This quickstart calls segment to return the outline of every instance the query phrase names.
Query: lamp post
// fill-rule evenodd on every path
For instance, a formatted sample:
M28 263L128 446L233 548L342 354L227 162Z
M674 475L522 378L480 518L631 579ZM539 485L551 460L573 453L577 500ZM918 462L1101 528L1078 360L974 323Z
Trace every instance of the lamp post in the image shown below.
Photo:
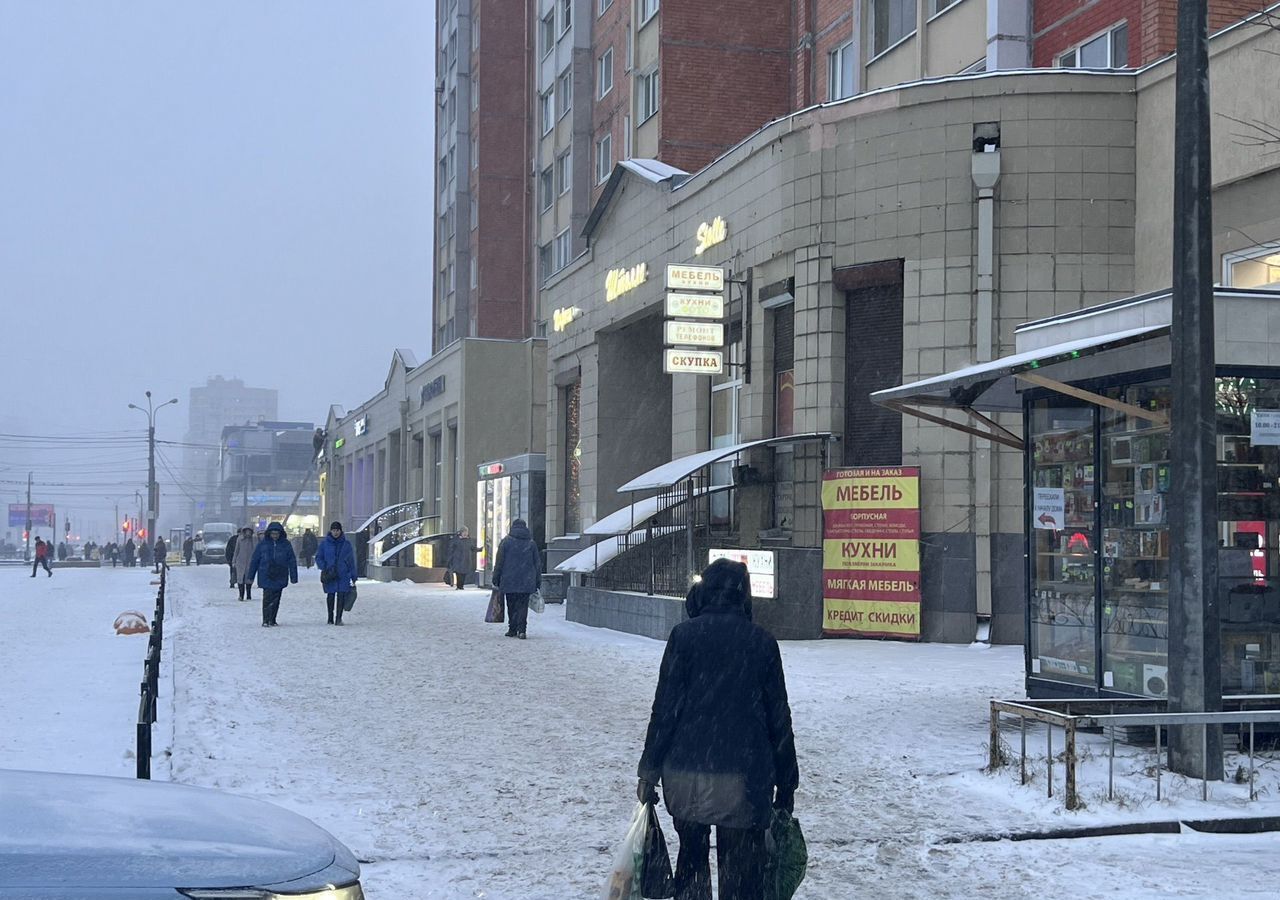
M146 518L147 524L147 541L154 541L155 526L159 503L158 488L155 476L155 413L165 406L178 404L178 398L173 398L153 408L151 391L147 390L145 394L147 401L146 409L131 403L128 408L144 412L148 418L148 494Z

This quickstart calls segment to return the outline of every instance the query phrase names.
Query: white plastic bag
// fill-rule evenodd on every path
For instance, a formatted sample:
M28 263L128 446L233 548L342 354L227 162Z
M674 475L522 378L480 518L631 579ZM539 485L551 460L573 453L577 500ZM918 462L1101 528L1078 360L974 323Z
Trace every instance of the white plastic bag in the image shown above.
M639 874L643 857L644 843L648 820L646 804L637 803L626 836L616 851L612 866L602 894L602 900L642 900Z
M535 590L529 597L529 608L532 612L540 614L544 612L545 608L545 602L539 590Z

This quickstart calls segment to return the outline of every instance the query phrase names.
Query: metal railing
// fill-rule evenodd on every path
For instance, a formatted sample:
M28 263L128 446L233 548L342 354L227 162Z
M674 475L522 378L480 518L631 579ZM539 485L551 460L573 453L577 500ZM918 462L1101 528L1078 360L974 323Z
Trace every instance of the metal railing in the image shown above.
M1030 719L1046 725L1047 796L1053 798L1054 780L1053 728L1061 727L1064 733L1065 805L1069 811L1081 808L1077 780L1077 734L1080 729L1104 729L1108 740L1108 800L1114 799L1115 729L1119 727L1155 727L1155 778L1156 800L1162 800L1162 760L1161 729L1200 725L1201 757L1207 759L1207 734L1209 725L1249 725L1249 800L1257 799L1255 760L1255 725L1280 723L1280 695L1236 695L1223 697L1223 702L1242 707L1258 703L1269 704L1271 709L1239 709L1211 712L1175 712L1148 709L1164 702L1149 699L1008 701L992 700L990 704L989 770L1000 768L1006 763L1001 748L999 723L1002 716L1018 717L1020 733L1020 784L1027 784L1027 723ZM1208 800L1207 765L1202 775L1201 800ZM1149 707L1143 711L1115 713L1116 707Z
M140 699L136 729L136 778L149 780L151 776L152 728L157 720L157 704L163 636L163 629L168 565L163 563L160 568L160 582L156 597L155 616L151 622L147 649L144 660L144 677L140 686Z

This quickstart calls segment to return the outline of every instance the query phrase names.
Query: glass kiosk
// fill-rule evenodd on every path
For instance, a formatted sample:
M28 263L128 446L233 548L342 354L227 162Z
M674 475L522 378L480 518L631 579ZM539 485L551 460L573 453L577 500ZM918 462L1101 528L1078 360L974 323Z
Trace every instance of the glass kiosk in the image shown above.
M545 549L545 454L525 454L483 464L478 467L477 498L477 526L473 535L479 550L477 584L490 586L489 578L498 545L507 534L513 521L518 518L526 521L538 546Z

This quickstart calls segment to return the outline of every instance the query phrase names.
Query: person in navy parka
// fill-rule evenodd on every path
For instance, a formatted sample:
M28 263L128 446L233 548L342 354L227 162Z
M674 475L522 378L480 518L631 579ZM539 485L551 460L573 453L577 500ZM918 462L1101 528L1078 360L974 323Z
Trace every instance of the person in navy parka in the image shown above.
M280 601L283 590L289 584L298 583L297 559L291 544L285 535L283 526L278 522L273 522L268 525L264 539L256 545L247 577L252 580L256 577L262 591L263 627L276 626Z
M315 554L315 560L326 596L328 624L343 626L342 619L344 608L358 575L358 571L354 547L346 538L340 521L333 521L330 527L330 531L320 543Z

